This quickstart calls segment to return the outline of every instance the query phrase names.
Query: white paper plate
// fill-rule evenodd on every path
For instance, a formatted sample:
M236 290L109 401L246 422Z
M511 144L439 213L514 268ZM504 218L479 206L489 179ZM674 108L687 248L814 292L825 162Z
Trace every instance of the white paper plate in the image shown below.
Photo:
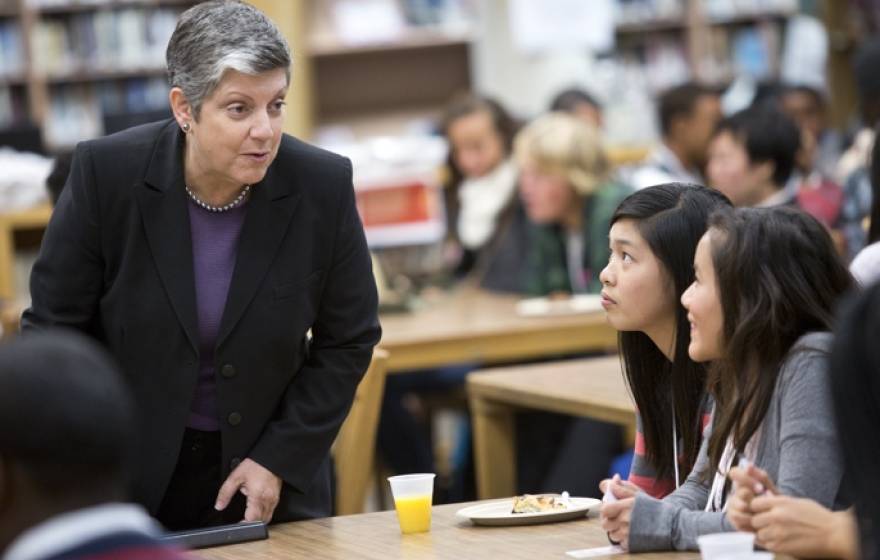
M526 525L561 521L583 517L593 508L601 506L601 500L593 498L571 497L571 507L561 510L530 513L512 513L513 498L463 508L455 513L459 518L468 520L477 525L496 526L507 526Z
M597 294L579 294L568 298L554 299L543 297L520 300L516 305L516 311L518 315L527 317L534 316L544 316L567 315L593 313L602 311L601 296Z

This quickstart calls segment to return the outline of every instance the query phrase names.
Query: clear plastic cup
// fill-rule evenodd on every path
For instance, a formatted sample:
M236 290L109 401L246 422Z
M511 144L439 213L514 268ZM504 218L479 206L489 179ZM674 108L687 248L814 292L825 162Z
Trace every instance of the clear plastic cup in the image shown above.
M422 473L394 476L387 478L390 484L401 531L404 534L420 533L429 531L431 523L431 511L435 473Z
M753 554L754 548L754 542L755 534L746 532L727 532L698 536L697 541L701 554L702 560L720 560L727 557L734 556L749 555Z

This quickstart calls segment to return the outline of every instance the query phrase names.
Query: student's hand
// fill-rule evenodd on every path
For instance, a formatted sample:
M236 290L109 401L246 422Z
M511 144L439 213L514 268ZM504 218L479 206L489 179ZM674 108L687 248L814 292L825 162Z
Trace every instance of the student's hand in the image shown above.
M631 513L635 502L635 497L631 497L611 503L603 503L600 510L600 516L602 527L607 533L610 540L620 545L624 550L628 550L628 543Z
M752 521L756 534L756 543L772 552L805 558L858 558L858 539L856 522L851 511L832 512L812 500L785 496L768 496L756 497L752 503L753 516Z
M271 521L275 509L279 501L282 482L280 478L256 462L248 458L243 460L230 474L219 490L215 506L216 509L221 511L225 509L238 490L246 497L246 507L244 515L244 521Z
M747 468L737 467L732 468L728 475L734 483L734 490L727 502L727 518L737 530L742 531L755 532L752 523L752 513L751 504L755 497L768 493L773 494L778 494L778 490L765 471L750 464Z
M627 480L621 480L616 474L614 479L603 479L599 485L600 490L603 494L608 491L609 484L611 487L611 491L617 499L624 499L632 497L643 491L641 488Z

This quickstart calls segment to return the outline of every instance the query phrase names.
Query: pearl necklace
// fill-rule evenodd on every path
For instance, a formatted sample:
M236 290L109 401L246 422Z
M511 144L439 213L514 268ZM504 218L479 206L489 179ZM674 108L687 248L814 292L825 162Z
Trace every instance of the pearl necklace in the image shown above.
M190 198L198 205L208 211L218 213L225 212L240 205L250 190L250 184L244 186L244 187L240 194L231 202L222 206L217 206L211 205L201 200L189 187L185 185L185 189Z

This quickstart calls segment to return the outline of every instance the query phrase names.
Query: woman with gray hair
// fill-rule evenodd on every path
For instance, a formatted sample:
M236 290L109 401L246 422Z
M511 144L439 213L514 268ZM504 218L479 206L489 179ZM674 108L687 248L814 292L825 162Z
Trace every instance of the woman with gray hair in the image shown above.
M379 338L376 290L363 231L356 209L350 161L283 134L284 101L290 81L290 53L284 38L264 14L244 3L224 0L201 3L183 13L168 45L167 60L173 119L133 128L111 136L81 143L75 151L70 178L56 207L31 276L32 305L21 319L24 332L61 326L84 331L104 344L120 362L136 399L138 423L138 468L131 474L136 499L171 530L250 520L294 520L331 514L329 450Z

